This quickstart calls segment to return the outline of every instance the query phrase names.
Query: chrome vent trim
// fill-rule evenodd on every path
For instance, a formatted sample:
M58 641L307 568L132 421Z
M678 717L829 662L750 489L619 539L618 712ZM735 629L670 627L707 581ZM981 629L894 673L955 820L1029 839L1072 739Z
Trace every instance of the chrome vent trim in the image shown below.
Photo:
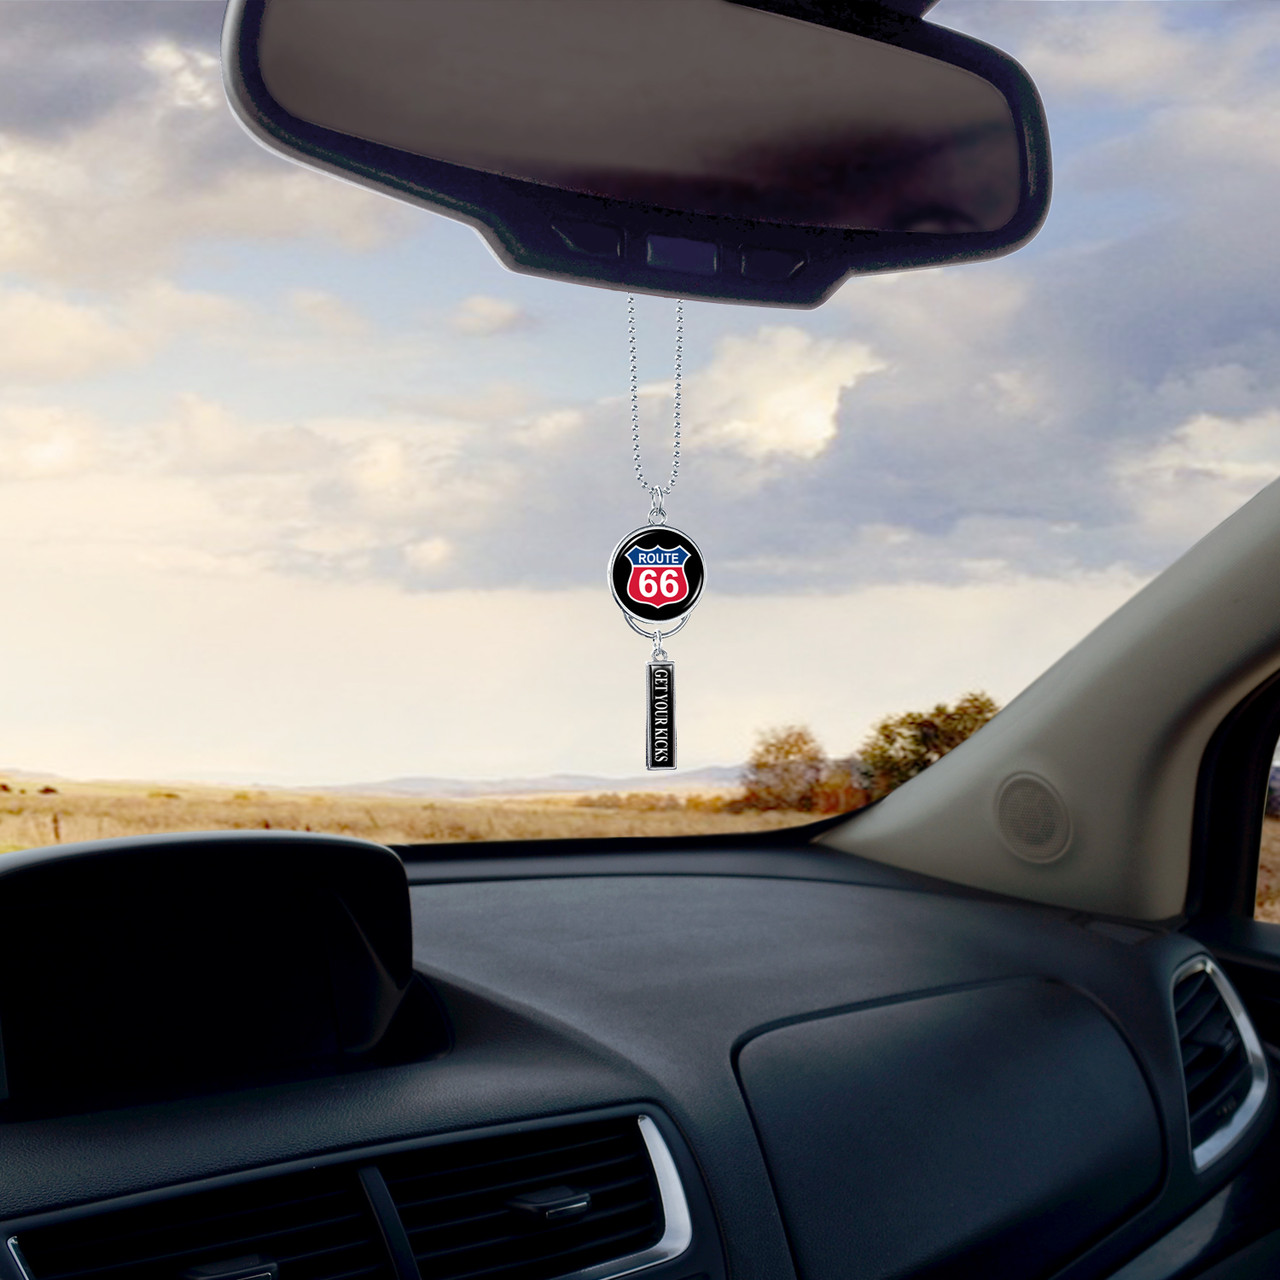
M399 1168L389 1162L382 1170L421 1275L458 1280L523 1280L528 1275L550 1280L620 1280L676 1259L691 1247L693 1236L691 1211L675 1161L654 1118L642 1112L595 1119L564 1117L526 1132L487 1137L488 1151L465 1140L402 1151ZM613 1240L565 1240L545 1251L511 1246L510 1234L501 1224L485 1222L492 1179L506 1196L517 1184L528 1191L553 1180L597 1190L588 1172L603 1155L580 1152L604 1144L608 1163L619 1164L619 1150L628 1167L626 1181L644 1184L639 1195L645 1221ZM458 1193L438 1198L430 1183L451 1170L456 1174ZM459 1207L465 1210L459 1224L480 1224L475 1235L447 1237ZM588 1160L580 1185L562 1157L569 1152L572 1161ZM437 1153L439 1165L418 1161L427 1152ZM449 1205L444 1215L432 1212L442 1201ZM468 1176L469 1169L482 1171L474 1184ZM590 1246L589 1258L573 1257ZM433 1239L439 1231L447 1232L444 1240Z
M7 1239L7 1248L20 1276L25 1280L33 1280L20 1249L17 1236Z
M692 1222L687 1200L674 1160L656 1124L648 1115L640 1114L637 1119L658 1186L660 1202L664 1218L663 1236L649 1249L559 1277L556 1280L614 1280L674 1259L686 1251L692 1242Z
M555 1280L616 1280L674 1259L686 1251L692 1242L692 1222L685 1193L673 1158L656 1124L648 1115L641 1114L636 1117L658 1186L660 1202L664 1218L664 1231L658 1242L646 1250L558 1276Z
M1181 982L1201 971L1212 983L1236 1027L1250 1072L1250 1087L1243 1101L1226 1123L1191 1149L1193 1167L1198 1174L1226 1154L1242 1137L1262 1107L1268 1089L1268 1071L1264 1050L1245 1009L1226 976L1209 956L1199 956L1180 966L1172 978L1171 996ZM1189 1146L1191 1142L1191 1114L1187 1103L1187 1131ZM1184 1098L1188 1097L1184 1075Z

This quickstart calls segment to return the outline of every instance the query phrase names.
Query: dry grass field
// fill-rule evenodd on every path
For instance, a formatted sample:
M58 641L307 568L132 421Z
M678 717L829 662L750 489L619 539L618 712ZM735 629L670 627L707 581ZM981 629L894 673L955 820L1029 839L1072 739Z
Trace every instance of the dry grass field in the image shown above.
M812 820L812 815L791 813L734 813L719 811L722 797L696 795L575 796L557 795L431 801L372 795L366 796L269 789L233 789L199 785L77 782L10 777L0 779L0 827L0 853L31 847L132 835L188 831L278 829L351 835L390 844L616 836L702 834L775 828Z
M1257 919L1280 923L1280 818L1265 818L1263 825L1259 866L1255 915Z
M274 829L325 832L366 838L389 844L745 832L778 828L813 820L810 814L790 812L725 812L725 795L650 792L621 795L547 795L431 801L372 795L366 796L269 789L235 789L196 785L50 781L0 776L0 853L38 846L130 835L187 831ZM1280 819L1265 819L1258 877L1257 918L1280 923Z

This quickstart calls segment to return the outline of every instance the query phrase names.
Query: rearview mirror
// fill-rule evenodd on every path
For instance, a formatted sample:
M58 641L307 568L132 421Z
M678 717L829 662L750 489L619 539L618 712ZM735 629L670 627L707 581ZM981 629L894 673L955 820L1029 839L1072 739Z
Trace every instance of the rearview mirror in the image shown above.
M987 259L1012 250L1035 234L1048 207L1049 159L1042 108L1033 85L1016 62L979 42L862 0L359 0L231 0L224 33L224 72L230 103L252 134L277 153L473 224L513 270L636 291L774 305L815 306L848 274Z

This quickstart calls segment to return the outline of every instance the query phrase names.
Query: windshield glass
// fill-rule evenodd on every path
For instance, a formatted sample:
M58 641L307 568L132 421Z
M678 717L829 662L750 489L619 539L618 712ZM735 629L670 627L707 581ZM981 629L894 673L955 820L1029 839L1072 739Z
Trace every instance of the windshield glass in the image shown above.
M995 263L856 279L811 313L692 303L685 306L682 469L667 514L701 546L708 585L687 629L667 643L679 679L679 770L644 772L645 641L629 632L605 584L609 550L648 517L632 466L624 296L505 273L472 230L290 164L258 147L231 117L219 79L220 0L0 1L0 549L4 564L0 849L150 831L266 826L349 832L391 842L739 830L800 822L867 802L961 740L1144 583L1280 471L1280 249L1271 225L1280 193L1280 8L1270 0L1206 3L942 0L933 19L1012 52L1041 88L1052 133L1056 191L1046 227L1026 249ZM670 464L674 305L637 300L640 436L647 472L665 477Z

